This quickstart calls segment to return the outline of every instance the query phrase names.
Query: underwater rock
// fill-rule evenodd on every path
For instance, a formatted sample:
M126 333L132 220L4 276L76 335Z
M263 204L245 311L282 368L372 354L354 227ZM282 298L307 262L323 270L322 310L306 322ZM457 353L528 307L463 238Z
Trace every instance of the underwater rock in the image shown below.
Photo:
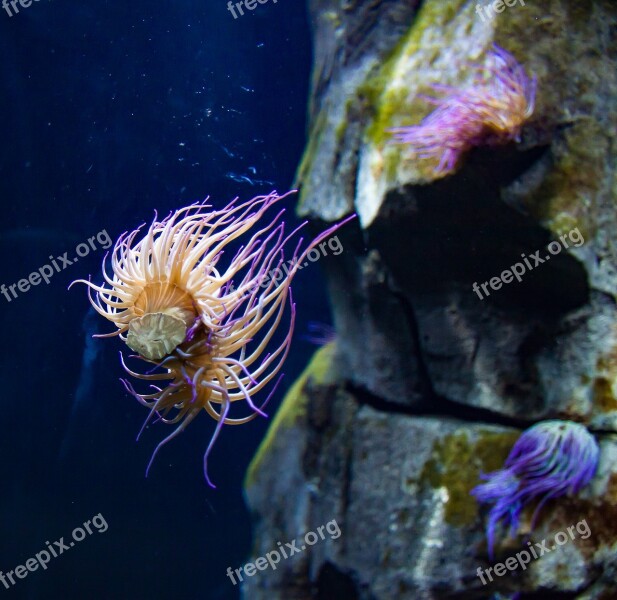
M547 502L533 531L529 532L533 509L524 509L518 537L513 540L501 535L494 560L489 560L484 528L486 513L469 493L479 481L479 475L499 468L521 432L512 428L448 418L424 417L378 410L364 403L334 381L337 368L333 344L320 350L302 376L290 390L246 479L246 494L255 518L253 559L278 549L278 544L296 540L300 550L304 535L335 519L340 529L340 537L325 537L275 565L244 579L243 596L252 600L321 598L368 599L467 598L545 589L547 594L588 590L588 598L602 598L594 589L607 591L600 579L611 572L617 541L617 466L617 436L606 436L601 442L601 461L595 479L579 497ZM524 568L483 584L477 573L532 545L541 544L548 539L546 555L530 561ZM550 550L555 535L579 524L567 543Z
M538 4L517 5L491 19L481 19L473 5L459 0L428 0L417 11L415 2L353 2L339 11L334 2L312 2L316 54L310 110L310 137L296 180L301 189L300 214L329 221L356 209L362 222L353 256L327 264L341 351L347 364L344 376L390 402L412 405L427 399L426 390L435 397L521 419L572 418L605 428L617 428L616 352L615 313L617 246L611 233L617 230L617 180L614 176L617 84L607 24L617 20L617 6L604 2L554 2L549 12ZM434 108L426 99L436 83L460 88L469 84L495 44L506 48L537 81L536 108L522 129L520 142L476 148L447 176L435 169L436 161L414 158L403 145L393 143L389 128L417 123ZM498 279L518 262L526 271L506 284ZM362 42L354 52L350 45L358 36L358 23L364 23ZM561 246L554 256L546 249L551 240Z
M296 178L301 191L300 215L329 222L357 210L360 227L340 235L346 252L324 262L336 325L336 345L324 348L284 401L285 422L276 418L247 478L247 495L255 520L255 558L336 518L343 533L245 581L245 598L512 598L517 591L589 599L617 597L616 572L617 438L617 272L617 177L613 174L617 156L617 75L614 68L617 50L609 29L617 23L617 4L603 1L516 4L491 19L480 19L475 4L456 0L362 0L341 3L330 0L313 0L315 61L309 110L309 140ZM480 470L498 469L521 430L544 419L568 419L585 424L601 443L600 469L592 483L578 498L547 502L533 531L529 533L531 513L524 512L518 539L497 542L496 561L585 519L592 531L588 539L575 539L517 572L484 587L475 570L490 567L483 529L485 512L468 493L478 483ZM435 161L414 157L405 146L391 143L390 128L417 124L435 108L426 99L437 83L461 89L474 80L474 65L482 65L493 44L506 48L537 82L535 109L514 142L470 149L450 173L440 172ZM525 272L515 279L511 267L522 263Z

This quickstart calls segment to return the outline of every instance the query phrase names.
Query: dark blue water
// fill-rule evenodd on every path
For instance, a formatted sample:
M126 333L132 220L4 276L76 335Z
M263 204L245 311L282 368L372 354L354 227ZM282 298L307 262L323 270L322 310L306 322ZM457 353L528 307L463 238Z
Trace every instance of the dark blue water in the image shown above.
M112 239L152 218L154 208L163 214L209 196L217 207L236 196L246 199L273 190L288 190L305 141L305 121L311 53L304 2L286 0L261 6L234 21L223 0L153 2L40 0L10 17L0 10L1 143L0 148L0 283L13 284L104 229ZM111 331L110 324L91 311L83 286L66 291L70 281L91 275L98 281L104 250L98 248L44 282L8 300L0 294L2 344L1 407L0 569L6 574L59 538L70 539L73 529L100 513L109 529L94 533L7 589L0 583L0 598L179 598L228 599L240 597L225 575L226 568L241 566L251 551L250 519L242 495L242 479L268 423L259 419L241 427L225 427L210 459L210 475L219 488L210 490L202 477L202 456L215 424L205 413L160 453L147 479L143 476L153 448L170 431L162 425L148 428L138 444L134 440L147 412L120 385L119 340L91 340L92 333ZM299 338L309 320L328 321L325 295L316 284L319 268L316 264L299 275L293 290L299 313L296 337L271 414L314 348Z

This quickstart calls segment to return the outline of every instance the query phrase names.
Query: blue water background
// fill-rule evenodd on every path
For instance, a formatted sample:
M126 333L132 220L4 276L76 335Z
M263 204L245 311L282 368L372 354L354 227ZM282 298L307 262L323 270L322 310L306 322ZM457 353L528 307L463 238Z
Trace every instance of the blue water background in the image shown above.
M312 60L305 3L295 0L271 2L234 21L223 0L157 2L40 0L11 18L0 11L0 75L2 82L0 132L0 283L12 284L90 237L105 228L112 238L151 219L156 208L160 215L210 195L216 207L237 195L244 199L276 189L282 192L289 188L305 142L306 101ZM110 529L93 535L6 591L0 585L0 597L36 599L71 598L176 598L231 599L240 597L225 575L226 567L238 567L250 556L250 519L240 489L246 468L267 428L265 420L224 429L211 457L211 476L219 488L211 491L202 479L202 456L215 424L205 414L160 453L147 480L143 475L154 446L170 429L162 425L149 427L138 444L134 440L147 412L121 388L120 340L91 340L92 333L110 331L110 324L90 310L84 287L66 291L71 280L92 275L98 282L104 250L98 250L9 303L0 295L1 351L0 378L2 483L0 497L0 569L7 572L27 559L100 512ZM299 313L296 338L285 368L286 377L271 405L271 414L315 348L300 339L308 321L328 321L328 309L318 264L299 274L293 290Z

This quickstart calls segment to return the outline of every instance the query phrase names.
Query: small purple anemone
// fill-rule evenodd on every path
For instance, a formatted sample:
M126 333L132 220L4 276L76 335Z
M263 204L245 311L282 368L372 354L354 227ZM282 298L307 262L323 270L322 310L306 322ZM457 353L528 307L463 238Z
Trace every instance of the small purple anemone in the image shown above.
M430 103L436 105L436 109L416 125L394 128L390 129L396 143L406 144L418 158L440 158L434 172L441 173L452 171L463 154L474 146L499 144L514 140L518 141L522 125L531 115L534 109L536 86L536 77L530 78L514 56L495 44L488 54L489 66L470 65L478 74L467 88L459 89L444 85L433 85L432 89L443 97L423 97Z
M489 553L492 558L496 531L499 526L509 527L509 537L514 537L519 526L520 514L524 506L536 498L541 498L532 516L532 528L540 510L547 500L569 494L575 494L588 484L596 472L599 456L599 450L596 440L583 425L568 421L550 420L536 424L525 431L514 445L501 470L480 476L486 482L475 487L471 492L479 502L494 504L490 510L486 529Z

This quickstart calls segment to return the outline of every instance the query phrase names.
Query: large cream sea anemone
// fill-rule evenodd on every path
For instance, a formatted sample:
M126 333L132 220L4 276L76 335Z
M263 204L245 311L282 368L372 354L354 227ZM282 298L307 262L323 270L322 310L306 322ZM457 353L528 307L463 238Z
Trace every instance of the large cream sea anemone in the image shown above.
M195 204L177 211L161 221L155 220L144 233L141 228L119 236L111 254L111 273L103 266L104 284L98 285L80 279L96 294L88 296L97 312L116 325L116 331L100 337L119 336L142 360L155 365L145 373L138 373L123 364L128 375L151 382L151 393L137 393L129 381L124 382L128 391L151 410L144 426L156 415L163 423L178 425L155 449L148 470L159 448L180 433L203 409L218 422L204 456L204 471L207 482L213 487L207 472L208 456L223 424L238 425L250 421L262 411L270 396L258 408L252 398L277 376L288 353L294 328L295 308L291 295L290 282L309 252L353 216L326 230L302 250L300 237L287 258L284 254L296 238L299 228L286 235L282 209L270 219L263 218L273 206L287 197L273 193L242 203L234 200L221 210L213 210L205 203ZM229 418L231 404L244 399L252 412L240 418ZM283 335L274 336L287 311ZM239 248L237 240L247 240ZM226 250L232 258L224 260Z

